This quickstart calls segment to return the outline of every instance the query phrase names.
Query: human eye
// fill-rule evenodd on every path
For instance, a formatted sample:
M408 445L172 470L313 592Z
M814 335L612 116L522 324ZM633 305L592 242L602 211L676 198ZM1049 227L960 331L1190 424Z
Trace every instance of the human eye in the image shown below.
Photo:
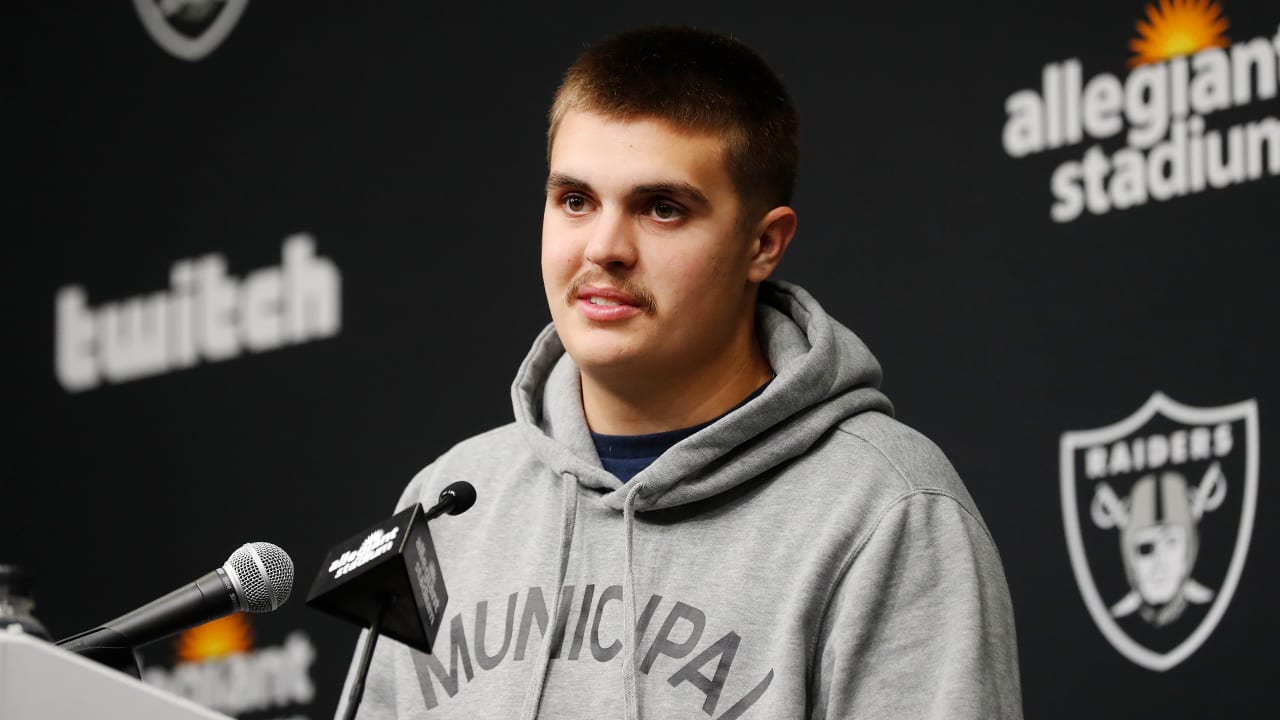
M658 199L651 203L648 209L649 215L660 222L668 223L677 221L683 218L686 213L683 207L671 201L662 199Z
M560 198L560 205L569 215L581 215L586 213L590 208L590 202L586 197L578 193L567 193Z

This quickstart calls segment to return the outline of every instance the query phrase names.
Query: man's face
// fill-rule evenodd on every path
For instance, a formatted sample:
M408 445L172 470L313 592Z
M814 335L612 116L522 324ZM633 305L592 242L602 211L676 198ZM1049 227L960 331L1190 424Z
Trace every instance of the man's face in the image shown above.
M1135 584L1139 593L1148 604L1163 604L1172 600L1182 585L1187 575L1186 558L1187 529L1181 525L1161 524L1138 529L1134 532L1131 542L1131 560Z
M725 164L723 144L715 135L687 133L656 119L617 120L574 110L563 117L552 148L544 214L541 266L548 304L559 335L571 357L584 372L601 377L656 377L724 361L743 332L749 333L752 298L747 274L754 245L738 223L741 204Z

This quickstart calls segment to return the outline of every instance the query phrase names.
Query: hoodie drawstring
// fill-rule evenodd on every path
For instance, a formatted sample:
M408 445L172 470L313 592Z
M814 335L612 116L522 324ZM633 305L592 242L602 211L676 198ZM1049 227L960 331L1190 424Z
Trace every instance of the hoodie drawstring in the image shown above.
M633 564L633 529L635 516L634 503L641 487L637 485L629 490L623 503L623 515L625 531L624 561L625 565L624 584L624 629L628 628L632 630L632 641L625 646L623 671L625 720L640 720L640 701L637 682L637 650L640 640L637 624Z
M558 569L553 602L550 608L550 618L538 657L538 665L531 676L520 716L521 720L535 720L538 714L542 694L556 637L559 632L559 610L576 520L578 495L576 477L568 472L562 474L563 484L562 520L557 563Z

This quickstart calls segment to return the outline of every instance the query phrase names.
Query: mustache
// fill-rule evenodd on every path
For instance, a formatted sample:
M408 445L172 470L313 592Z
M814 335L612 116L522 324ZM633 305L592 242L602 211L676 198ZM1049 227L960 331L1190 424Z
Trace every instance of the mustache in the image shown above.
M635 299L639 308L647 314L653 314L657 311L656 300L652 294L643 287L623 276L595 269L588 271L577 277L570 283L565 295L566 304L572 305L577 302L579 292L585 285L606 285L617 289Z

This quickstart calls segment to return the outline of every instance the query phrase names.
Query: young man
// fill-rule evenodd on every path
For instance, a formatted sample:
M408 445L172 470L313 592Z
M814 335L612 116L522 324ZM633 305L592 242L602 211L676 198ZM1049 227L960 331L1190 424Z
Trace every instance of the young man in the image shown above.
M432 503L447 483L469 479L481 498L464 517L432 525L450 595L444 625L430 657L384 638L378 643L359 718L505 718L1019 718L1021 711L1012 610L996 548L970 497L942 453L926 439L892 419L876 361L864 345L798 286L766 282L795 235L796 215L789 205L797 158L797 118L785 91L763 61L737 41L693 30L657 29L626 33L587 51L568 72L552 109L541 268L553 323L537 338L512 387L516 422L459 444L412 480L399 504Z

